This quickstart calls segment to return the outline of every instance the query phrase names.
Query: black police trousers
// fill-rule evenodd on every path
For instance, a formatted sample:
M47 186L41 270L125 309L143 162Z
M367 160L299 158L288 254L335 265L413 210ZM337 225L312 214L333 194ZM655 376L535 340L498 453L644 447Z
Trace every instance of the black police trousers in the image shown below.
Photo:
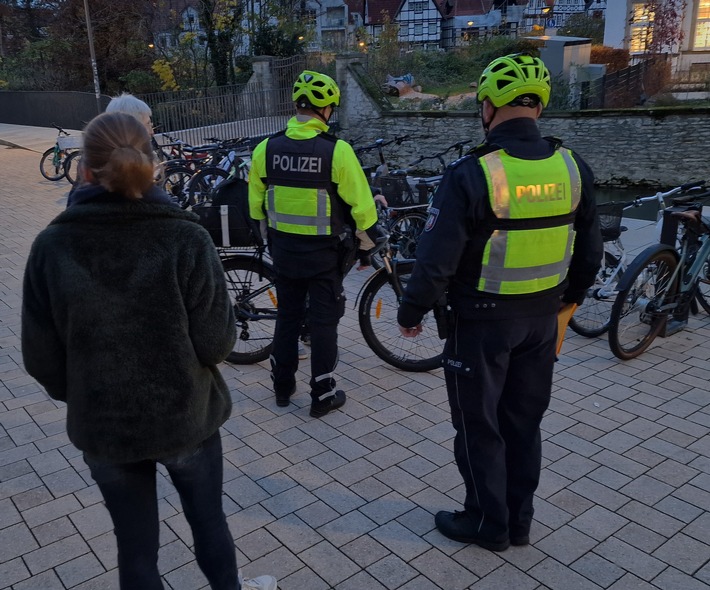
M455 313L451 333L445 344L443 362L453 425L455 429L454 450L456 463L465 483L466 492L464 508L478 526L476 534L484 539L499 540L509 537L521 537L528 534L533 514L533 496L539 482L541 466L541 445L540 424L550 401L555 354L557 326L556 315L519 319L474 320L462 318Z
M345 301L342 272L334 264L331 269L306 278L292 278L277 271L275 281L278 303L273 352L271 360L274 391L279 394L289 395L295 387L295 375L298 368L298 343L306 312L306 300L308 296L308 321L310 332L311 356L311 396L315 402L328 396L335 388L334 372L338 361L337 333L339 320L344 315Z

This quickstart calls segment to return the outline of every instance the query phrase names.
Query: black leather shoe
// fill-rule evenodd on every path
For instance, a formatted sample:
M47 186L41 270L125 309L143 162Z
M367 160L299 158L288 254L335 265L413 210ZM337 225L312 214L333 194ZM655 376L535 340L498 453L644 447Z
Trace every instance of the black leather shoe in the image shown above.
M346 400L345 392L341 390L337 390L330 396L321 401L313 401L311 405L310 414L311 417L319 418L328 414L328 413L341 407L345 404Z
M283 393L275 392L276 404L280 407L285 407L289 406L290 402L290 397L295 393L296 389L296 384L294 384L292 389L291 389L290 393L284 394Z
M435 517L435 523L438 530L446 537L459 542L466 543L470 543L492 551L504 551L510 546L510 542L508 538L497 540L485 539L477 535L476 528L469 515L465 512L457 512L439 511Z

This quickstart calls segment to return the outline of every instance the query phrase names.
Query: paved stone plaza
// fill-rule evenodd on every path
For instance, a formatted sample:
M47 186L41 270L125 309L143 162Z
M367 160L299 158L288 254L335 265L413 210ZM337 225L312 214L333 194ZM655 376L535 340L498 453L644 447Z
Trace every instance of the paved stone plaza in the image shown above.
M706 314L691 319L691 328L666 340L658 339L651 351L628 363L615 360L604 338L588 340L569 333L557 368L552 404L543 424L543 469L530 545L496 553L450 541L434 530L434 512L460 508L464 490L452 456L452 435L442 371L410 375L385 366L367 348L358 329L353 303L366 273L353 273L347 280L349 303L341 326L339 384L350 396L345 408L320 420L308 418L308 363L303 361L294 405L279 409L272 398L267 364L221 367L234 399L234 412L222 431L225 454L225 508L245 577L268 573L278 577L281 590L594 590L696 590L710 588L710 471L710 343L710 322ZM39 152L0 146L0 571L0 590L117 590L116 549L110 520L81 456L65 436L65 405L51 401L23 369L20 348L21 285L25 260L34 237L64 206L69 183L45 181L38 172ZM161 539L160 567L167 590L198 590L207 586L191 552L192 540L175 491L162 471L159 480ZM55 133L51 129L41 137L25 138L28 147L41 150L51 145ZM0 140L12 132L14 143L23 143L22 130L0 125Z

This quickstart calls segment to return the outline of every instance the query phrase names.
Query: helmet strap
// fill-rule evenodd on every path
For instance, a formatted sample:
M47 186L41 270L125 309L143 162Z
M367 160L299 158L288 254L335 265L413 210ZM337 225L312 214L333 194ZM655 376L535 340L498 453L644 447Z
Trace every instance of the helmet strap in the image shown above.
M493 103L488 100L481 104L480 112L480 116L483 130L485 135L487 135L491 124L495 118L498 108L493 105ZM492 115L488 121L485 120L484 112L486 103L488 103L493 111Z

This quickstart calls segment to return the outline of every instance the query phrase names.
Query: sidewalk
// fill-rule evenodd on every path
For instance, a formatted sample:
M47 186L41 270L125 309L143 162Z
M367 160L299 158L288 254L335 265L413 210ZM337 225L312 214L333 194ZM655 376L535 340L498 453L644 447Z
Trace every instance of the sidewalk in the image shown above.
M346 282L348 301L340 332L341 359L336 374L349 399L343 409L319 420L308 418L308 363L302 363L293 405L280 409L273 403L267 364L220 367L233 394L234 410L222 433L225 455L225 508L245 578L265 573L277 576L280 590L710 590L710 343L710 317L692 316L689 329L668 339L657 339L651 351L625 364L613 357L604 338L586 339L569 332L557 367L552 403L543 423L543 466L530 545L495 553L447 540L434 529L433 513L460 508L464 490L452 455L453 436L442 370L421 374L402 373L384 364L369 351L359 331L354 303L365 273L351 273ZM25 261L34 236L63 209L68 181L48 182L40 176L36 152L0 147L2 216L0 220L0 590L117 590L116 549L110 520L79 452L67 441L64 404L52 402L23 369L20 348L21 287ZM198 590L208 588L191 553L192 540L175 491L162 471L159 477L161 532L160 567L167 590ZM29 145L42 137L35 129L19 133L0 124L0 140ZM640 249L652 224L640 222L623 235L628 249Z
M0 123L0 146L17 147L37 152L41 154L54 145L57 139L58 131L53 128L36 127L15 125ZM76 130L64 129L72 135L79 135L82 131Z

